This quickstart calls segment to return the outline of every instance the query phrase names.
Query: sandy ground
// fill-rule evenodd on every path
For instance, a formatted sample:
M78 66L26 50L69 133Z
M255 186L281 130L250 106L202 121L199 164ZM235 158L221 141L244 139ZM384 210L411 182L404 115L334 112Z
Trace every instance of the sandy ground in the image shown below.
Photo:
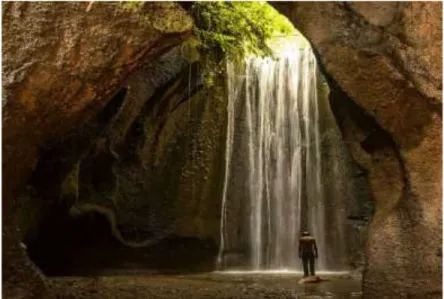
M319 299L329 298L348 299L361 299L361 284L360 280L343 277L321 275L331 280L315 284L298 285L299 275L267 274L246 275L209 273L210 274L180 275L157 275L139 274L93 277L61 277L49 279L58 299L129 299L148 298L153 299L206 298L225 299L229 298L268 299L278 298Z

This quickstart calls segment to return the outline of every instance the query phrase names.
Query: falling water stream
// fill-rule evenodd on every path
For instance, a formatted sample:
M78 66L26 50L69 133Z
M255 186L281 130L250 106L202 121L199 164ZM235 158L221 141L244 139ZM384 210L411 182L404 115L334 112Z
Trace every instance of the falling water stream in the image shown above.
M318 94L318 73L316 61L312 51L309 47L298 49L298 45L293 45L292 51L282 51L274 58L253 56L246 58L244 66L240 66L231 62L227 62L228 90L228 124L227 128L225 177L222 202L221 241L218 261L219 269L240 268L251 271L284 269L301 270L301 265L298 256L298 240L301 230L308 230L316 238L319 254L317 265L319 269L328 270L326 241L325 204L326 192L323 188L322 151ZM229 255L233 251L242 257L230 262Z

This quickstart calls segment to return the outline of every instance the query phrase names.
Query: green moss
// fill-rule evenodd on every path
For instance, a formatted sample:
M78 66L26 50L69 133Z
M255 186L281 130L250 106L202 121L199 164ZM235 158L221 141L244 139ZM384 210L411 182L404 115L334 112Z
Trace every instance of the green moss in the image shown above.
M125 9L134 10L138 10L142 8L145 3L146 2L140 1L125 1L123 2L117 2Z
M78 199L79 189L79 173L80 165L78 162L67 176L61 185L60 194L62 200L70 200L74 202Z
M187 60L190 64L199 60L201 56L200 57L199 48L200 44L199 40L195 38L192 38L182 43L181 48L181 56Z
M157 31L161 33L175 33L191 31L193 26L192 20L189 16L177 3L172 2L168 2L128 1L123 2L115 2L120 8L126 11L133 12L134 14L142 24L150 25Z
M268 4L263 2L197 2L193 8L193 15L196 24L195 33L196 37L200 40L202 48L209 51L217 51L222 53L230 58L241 58L249 54L262 55L271 55L272 51L267 44L267 40L277 35L289 35L295 32L293 25L284 17Z
M267 3L261 2L237 2L211 1L206 2L197 2L193 5L192 14L195 24L194 34L196 39L192 41L193 45L201 55L201 60L205 74L204 81L206 86L214 86L218 75L225 74L225 66L224 62L225 58L236 61L237 64L242 64L244 57L250 54L264 56L272 56L273 52L270 47L270 41L276 36L283 36L292 35L297 32L288 20Z

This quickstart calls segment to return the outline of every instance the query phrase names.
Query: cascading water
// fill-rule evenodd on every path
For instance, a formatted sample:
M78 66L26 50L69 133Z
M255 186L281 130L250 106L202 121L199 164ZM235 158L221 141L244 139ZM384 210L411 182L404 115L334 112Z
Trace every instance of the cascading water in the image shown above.
M228 124L227 128L225 178L222 201L221 240L218 262L219 269L237 268L246 270L287 269L300 270L301 266L298 256L298 240L301 230L308 230L316 237L319 253L317 269L328 269L328 252L326 246L327 235L325 219L325 193L323 189L323 169L320 121L320 110L318 98L318 72L315 58L309 46L298 50L298 45L293 44L291 51L278 53L276 58L247 57L243 67L227 62L228 84ZM335 257L346 253L339 253L336 246ZM343 228L331 227L332 232ZM343 246L338 246L341 251L345 251Z

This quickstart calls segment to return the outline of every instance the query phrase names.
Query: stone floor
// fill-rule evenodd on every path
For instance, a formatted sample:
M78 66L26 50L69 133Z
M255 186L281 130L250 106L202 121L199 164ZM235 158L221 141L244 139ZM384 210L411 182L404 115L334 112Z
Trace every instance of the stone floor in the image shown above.
M49 279L58 299L135 299L140 298L161 299L192 298L199 299L203 298L228 299L240 298L253 299L266 298L271 299L275 298L322 299L327 298L350 299L358 299L362 297L360 280L345 276L333 275L320 275L325 278L330 280L313 284L297 284L301 276L297 274L232 274L216 273L185 275L168 275L142 274L130 274L94 277L59 277Z

